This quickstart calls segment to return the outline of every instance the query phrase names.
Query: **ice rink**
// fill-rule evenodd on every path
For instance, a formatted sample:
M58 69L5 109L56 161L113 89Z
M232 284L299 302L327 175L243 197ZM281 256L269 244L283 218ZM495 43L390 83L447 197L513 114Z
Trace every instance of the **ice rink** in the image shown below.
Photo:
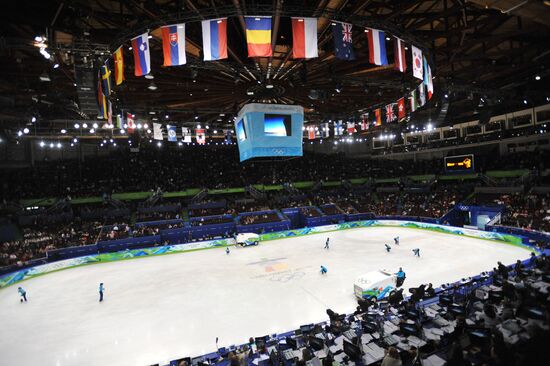
M529 251L511 245L413 229L380 227L348 230L261 243L258 247L232 248L228 256L222 248L79 267L42 276L22 283L28 294L28 303L20 304L16 285L0 291L0 365L82 366L89 365L145 366L175 358L200 355L215 350L215 338L219 337L219 346L245 343L249 337L289 331L303 324L327 320L326 309L330 308L339 313L351 312L357 304L353 294L353 282L358 275L383 267L395 271L401 266L407 274L406 288L429 282L435 286L492 269L498 260L508 264L529 257ZM98 284L105 282L106 291L104 303L98 303ZM319 275L320 264L328 267L328 276ZM323 249L326 237L332 238L330 250ZM384 251L383 243L391 243L393 249L390 254ZM411 250L417 247L421 249L421 258L414 257ZM401 246L393 245L393 237L399 235Z

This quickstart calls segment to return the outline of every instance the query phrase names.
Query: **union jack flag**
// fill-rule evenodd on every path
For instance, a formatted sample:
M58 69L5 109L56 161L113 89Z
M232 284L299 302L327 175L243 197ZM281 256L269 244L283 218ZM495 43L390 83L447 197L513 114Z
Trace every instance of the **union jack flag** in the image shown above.
M344 23L342 23L342 39L344 42L351 43L352 41L352 24Z
M385 110L386 108L386 120L387 122L391 122L396 120L396 116L393 110L393 103L391 104L386 105Z

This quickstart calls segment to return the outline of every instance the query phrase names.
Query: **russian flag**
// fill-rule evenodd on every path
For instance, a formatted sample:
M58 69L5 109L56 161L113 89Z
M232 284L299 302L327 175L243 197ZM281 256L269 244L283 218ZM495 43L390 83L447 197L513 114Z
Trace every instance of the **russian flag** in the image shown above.
M131 40L134 57L135 69L135 76L142 76L150 73L150 55L148 37L148 33L144 33L139 36L134 38Z
M371 64L382 65L388 65L386 53L385 38L385 33L379 30L367 28L367 34L369 49L369 61Z
M161 27L163 48L164 62L163 66L176 66L186 64L185 43L185 24L182 23L171 25Z
M227 58L227 18L223 18L221 19L205 20L201 22L202 28L203 49L204 61L213 61Z
M292 18L293 44L292 50L294 59L306 58L306 59L318 57L317 40L317 18Z

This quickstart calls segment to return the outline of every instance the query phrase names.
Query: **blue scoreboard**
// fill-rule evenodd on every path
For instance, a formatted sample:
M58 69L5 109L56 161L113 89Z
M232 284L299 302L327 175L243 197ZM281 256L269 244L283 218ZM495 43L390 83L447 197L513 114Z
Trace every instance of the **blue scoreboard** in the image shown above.
M302 132L304 117L302 106L252 103L244 105L238 114L235 124L235 128L240 157L241 162L252 158L261 157L271 157L302 156Z

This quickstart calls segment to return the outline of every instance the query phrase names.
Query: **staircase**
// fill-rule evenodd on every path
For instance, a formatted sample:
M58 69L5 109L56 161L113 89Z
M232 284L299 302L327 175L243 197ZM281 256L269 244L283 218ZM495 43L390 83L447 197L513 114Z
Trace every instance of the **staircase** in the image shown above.
M249 193L254 199L258 200L262 200L266 198L266 194L258 189L251 185L249 185L245 187L245 191Z
M191 202L191 203L196 204L202 201L208 194L208 190L205 188L204 188L194 196L192 197Z

